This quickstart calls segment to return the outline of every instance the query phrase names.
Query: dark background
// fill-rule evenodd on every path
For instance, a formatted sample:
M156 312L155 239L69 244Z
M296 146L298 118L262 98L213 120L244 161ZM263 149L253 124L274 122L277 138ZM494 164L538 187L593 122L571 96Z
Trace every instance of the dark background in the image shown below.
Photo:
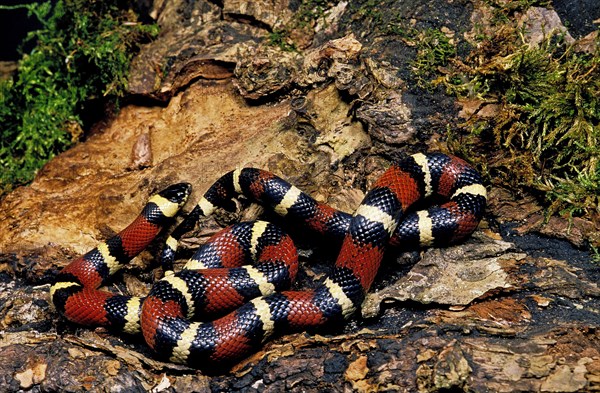
M600 27L592 22L595 20L600 19L600 0L554 0L552 3L563 23L568 29L573 38L578 39L597 29Z
M20 56L17 50L28 31L41 27L35 16L27 17L28 12L24 9L10 10L0 9L0 61L14 61L19 60ZM0 0L0 5L9 5L34 3L37 1L31 0ZM32 42L24 48L27 53L33 46Z

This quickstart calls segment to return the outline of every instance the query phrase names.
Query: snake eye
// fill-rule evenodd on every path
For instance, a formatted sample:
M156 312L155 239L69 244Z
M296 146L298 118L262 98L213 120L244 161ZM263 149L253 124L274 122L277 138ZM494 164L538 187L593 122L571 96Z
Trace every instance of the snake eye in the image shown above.
M174 184L159 192L159 195L165 198L174 203L182 204L186 201L188 196L190 195L192 186L188 183L178 183Z

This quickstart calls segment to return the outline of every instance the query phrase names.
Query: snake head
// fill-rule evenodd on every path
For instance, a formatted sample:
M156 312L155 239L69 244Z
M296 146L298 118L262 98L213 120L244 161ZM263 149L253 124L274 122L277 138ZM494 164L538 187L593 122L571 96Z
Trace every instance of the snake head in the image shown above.
M188 198L191 193L192 188L191 184L187 183L178 183L174 184L159 192L158 195L179 206L180 207L184 205Z

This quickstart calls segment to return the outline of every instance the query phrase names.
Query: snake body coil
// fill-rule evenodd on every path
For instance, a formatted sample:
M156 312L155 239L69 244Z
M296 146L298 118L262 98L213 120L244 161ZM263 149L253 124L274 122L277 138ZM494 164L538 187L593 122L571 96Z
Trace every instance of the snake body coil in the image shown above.
M485 210L486 194L479 174L462 160L441 153L413 155L391 166L376 182L354 214L344 213L319 202L275 175L258 169L246 168L227 173L214 184L168 239L162 255L165 277L155 284L146 298L116 295L98 289L106 279L145 247L186 200L190 187L186 184L175 185L151 198L140 216L122 232L71 263L60 272L51 290L51 299L57 309L70 320L81 324L111 326L129 333L142 332L146 341L157 353L173 361L200 367L208 362L233 361L253 351L274 333L302 330L342 321L359 308L376 275L386 247L405 244L426 246L447 244L465 239L477 226ZM210 215L219 207L232 209L232 199L240 195L261 204L283 217L292 224L302 226L329 238L341 240L342 246L331 274L313 291L287 291L299 268L296 249L289 236L276 226L262 221L238 224L223 230L211 238L190 260L183 270L173 274L172 265L179 238L193 227L200 217ZM412 204L430 196L444 197L447 203L421 211L407 212ZM222 315L211 322L197 322L197 315Z

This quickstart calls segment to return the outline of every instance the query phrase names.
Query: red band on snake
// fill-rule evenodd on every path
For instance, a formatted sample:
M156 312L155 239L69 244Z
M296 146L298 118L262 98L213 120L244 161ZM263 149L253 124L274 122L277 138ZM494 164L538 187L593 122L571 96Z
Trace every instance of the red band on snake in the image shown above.
M353 215L345 213L318 202L284 180L268 172L252 168L230 171L214 184L167 240L162 256L165 278L155 283L146 299L117 295L98 289L110 276L144 248L185 202L189 193L189 184L175 185L151 198L140 216L125 230L69 264L58 276L51 290L51 298L56 308L70 320L81 324L110 326L132 334L141 330L147 343L160 355L172 361L202 367L211 362L233 361L254 351L270 336L343 321L359 308L377 273L386 248L390 246L440 246L463 240L477 227L485 209L486 193L479 174L462 160L441 153L413 155L391 166L375 183ZM218 208L234 209L233 199L241 195L260 204L285 218L290 224L307 228L329 238L341 240L342 245L333 270L325 280L312 291L287 291L298 270L296 249L289 236L276 226L262 221L237 224L220 232L209 240L178 274L171 271L178 240L195 225L199 218L210 215ZM432 196L445 199L446 203L421 211L411 211L410 207L416 202ZM225 315L210 322L195 322L197 315Z

